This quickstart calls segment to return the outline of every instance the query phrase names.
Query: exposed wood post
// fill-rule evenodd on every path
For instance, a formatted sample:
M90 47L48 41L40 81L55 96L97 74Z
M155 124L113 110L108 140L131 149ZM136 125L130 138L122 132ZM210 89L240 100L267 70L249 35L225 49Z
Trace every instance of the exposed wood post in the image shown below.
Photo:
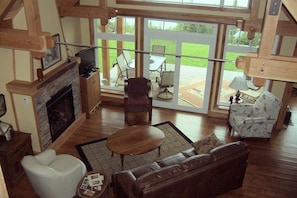
M115 20L117 20L117 25L116 23L117 27L117 33L121 35L122 34L124 34L124 21L122 17L119 17ZM117 41L117 48L118 48L122 49L123 47L123 41ZM117 50L117 55L119 55L123 52L121 50Z
M139 50L144 51L144 38L143 38L145 34L144 33L144 18L142 17L136 17L135 20L135 50ZM144 58L143 55L145 54L141 53L135 53L135 75L138 77L143 77L144 68L143 65Z
M276 11L272 11L271 8L275 6L271 4L273 3L272 1L274 0L268 0L267 3L265 14L265 18L264 21L262 34L261 41L259 49L259 58L271 58L271 55L277 27L280 13L282 3L280 2ZM276 12L278 14L272 14L272 12Z
M108 80L109 83L110 81L110 66L109 49L104 47L109 47L109 41L107 40L102 39L101 42L103 48L101 49L102 51L102 69L104 70L103 74L103 78ZM109 24L108 24L104 26L102 25L100 26L101 30L101 32L107 32Z

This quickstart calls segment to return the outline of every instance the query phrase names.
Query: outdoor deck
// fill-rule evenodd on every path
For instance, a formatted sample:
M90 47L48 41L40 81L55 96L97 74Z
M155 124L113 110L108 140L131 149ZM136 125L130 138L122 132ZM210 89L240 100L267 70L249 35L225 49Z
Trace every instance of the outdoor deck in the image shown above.
M178 90L174 89L179 92L178 97L178 104L185 106L200 107L203 103L204 92L205 86L205 81L210 79L206 79L206 74L207 70L205 68L201 68L192 66L182 66L180 71L179 86ZM240 72L225 71L225 76L222 85L221 100L227 103L230 96L235 95L236 91L228 87L229 84L235 76L242 75ZM124 78L119 78L117 82L118 74L118 67L113 67L110 72L111 79L110 83L102 81L102 74L101 77L102 87L123 91L124 85ZM160 78L160 73L155 71L156 72L149 72L149 76L151 80L152 84L153 99L156 100L163 100L156 97L158 93L165 88L160 88L155 78ZM166 68L167 71L174 71L174 65L167 63ZM246 92L249 95L258 95L258 92L250 90ZM173 92L174 88L172 87L168 89Z

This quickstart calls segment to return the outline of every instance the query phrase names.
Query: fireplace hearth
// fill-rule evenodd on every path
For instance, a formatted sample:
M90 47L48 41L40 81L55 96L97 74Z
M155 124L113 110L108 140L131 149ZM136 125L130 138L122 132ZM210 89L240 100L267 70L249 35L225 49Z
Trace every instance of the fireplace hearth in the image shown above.
M50 126L50 130L52 141L53 142L60 136L67 127L71 125L71 124L75 119L74 109L73 102L72 86L70 85L63 88L54 95L46 104L48 117L48 121Z

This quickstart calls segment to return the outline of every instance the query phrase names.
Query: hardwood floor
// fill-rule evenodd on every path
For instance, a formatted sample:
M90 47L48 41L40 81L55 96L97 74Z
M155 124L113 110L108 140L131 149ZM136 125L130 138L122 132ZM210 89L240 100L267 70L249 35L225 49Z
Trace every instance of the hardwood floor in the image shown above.
M250 153L248 160L248 165L243 185L241 188L232 191L219 196L223 198L228 197L241 197L290 198L297 197L297 105L291 107L292 113L292 123L287 128L280 131L274 131L271 140L267 141L263 139L247 139L243 140L249 145ZM226 120L210 118L206 116L190 113L158 108L153 108L153 115L152 124L154 124L169 120L173 123L193 141L200 139L213 132L223 141L228 142L235 141L238 139L232 139L227 131ZM117 130L125 127L123 108L115 106L103 105L93 116L82 124L82 125L56 153L67 153L79 157L74 145L105 137ZM25 174L16 187L9 189L10 198L37 197L27 179ZM292 104L297 104L297 97L292 97Z

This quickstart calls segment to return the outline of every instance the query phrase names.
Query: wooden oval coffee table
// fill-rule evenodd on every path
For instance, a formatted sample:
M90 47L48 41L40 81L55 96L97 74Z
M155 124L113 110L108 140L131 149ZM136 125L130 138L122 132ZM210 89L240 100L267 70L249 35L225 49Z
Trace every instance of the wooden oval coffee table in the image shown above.
M117 131L110 136L108 138L106 143L108 148L114 153L120 154L121 159L121 163L122 169L124 166L124 155L132 155L143 154L149 152L158 148L158 153L160 156L160 148L164 140L165 136L163 132L159 129L157 127L140 125L135 125Z

